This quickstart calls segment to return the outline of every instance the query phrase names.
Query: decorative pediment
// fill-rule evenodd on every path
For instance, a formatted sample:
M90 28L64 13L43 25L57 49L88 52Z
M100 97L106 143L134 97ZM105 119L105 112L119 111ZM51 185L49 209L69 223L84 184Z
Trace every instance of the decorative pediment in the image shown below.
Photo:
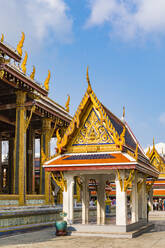
M95 145L115 144L114 140L113 139L105 127L103 123L101 123L101 121L99 117L94 108L92 108L83 125L78 131L78 132L72 144L72 146Z
M157 169L159 169L160 163L160 162L155 156L151 162L153 166L154 165Z
M121 150L123 145L125 144L125 134L126 130L125 125L122 125L122 132L118 133L106 112L105 108L99 101L91 87L88 74L88 69L87 72L87 77L88 87L84 96L71 122L62 138L58 129L56 133L57 137L57 147L58 153L71 152L84 152L98 151L103 144L106 148L101 150L104 151L107 149L107 145L113 146L113 150ZM75 148L78 146L85 147L80 149ZM97 149L93 150L94 146ZM97 147L94 145L98 145Z

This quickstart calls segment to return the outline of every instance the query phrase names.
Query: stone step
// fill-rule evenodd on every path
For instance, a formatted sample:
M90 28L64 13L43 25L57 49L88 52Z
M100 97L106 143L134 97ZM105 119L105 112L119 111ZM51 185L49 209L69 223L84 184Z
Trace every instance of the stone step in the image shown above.
M130 232L121 232L121 228L120 226L108 225L73 225L67 228L70 235L77 236L83 236L90 237L88 236L95 237L100 237L119 238L126 238L124 239L131 238L129 239L134 238L150 230L154 229L154 224L152 223L150 223L146 225L138 228L138 229L135 230Z

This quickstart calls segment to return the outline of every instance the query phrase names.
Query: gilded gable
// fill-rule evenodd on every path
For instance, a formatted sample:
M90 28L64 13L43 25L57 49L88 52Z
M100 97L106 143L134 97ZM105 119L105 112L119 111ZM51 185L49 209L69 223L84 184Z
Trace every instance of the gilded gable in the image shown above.
M74 141L72 144L72 146L89 145L105 145L114 144L114 140L112 138L109 134L105 127L101 122L99 117L94 108L92 108L85 122L78 132Z
M160 162L155 156L154 158L151 162L153 166L154 165L158 170L159 168Z

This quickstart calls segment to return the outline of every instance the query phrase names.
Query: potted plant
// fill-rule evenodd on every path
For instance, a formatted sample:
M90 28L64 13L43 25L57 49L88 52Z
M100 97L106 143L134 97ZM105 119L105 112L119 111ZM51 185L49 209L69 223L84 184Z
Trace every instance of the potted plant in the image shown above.
M63 236L67 234L67 224L66 220L65 222L63 218L67 216L67 213L63 212L61 212L60 215L61 218L62 216L62 220L60 221L56 221L55 224L56 232L56 236Z

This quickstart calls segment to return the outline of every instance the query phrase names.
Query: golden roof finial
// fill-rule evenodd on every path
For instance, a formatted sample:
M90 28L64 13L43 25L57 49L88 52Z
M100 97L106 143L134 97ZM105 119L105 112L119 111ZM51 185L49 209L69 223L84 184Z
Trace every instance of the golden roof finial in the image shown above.
M123 106L123 119L125 119L125 106Z
M163 147L162 148L162 156L164 154Z
M26 74L26 65L28 56L27 52L25 52L25 56L23 61L21 65L21 68L24 74Z
M88 87L87 90L88 94L91 93L92 90L90 82L88 70L88 65L87 68L86 79L88 83Z
M24 43L25 37L24 31L23 33L22 31L22 36L20 41L19 42L17 46L17 51L20 56L22 56L22 48Z
M2 32L1 39L2 44L4 41L4 34Z
M147 157L149 157L150 153L150 145L146 153Z
M45 88L48 92L49 88L49 83L51 74L49 69L48 71L48 75L44 83Z
M68 95L68 98L66 102L65 107L66 111L69 112L70 99L70 95Z
M153 139L153 149L155 149L155 145L154 136Z
M35 74L35 66L33 66L33 70L30 75L30 77L33 81L34 80Z

